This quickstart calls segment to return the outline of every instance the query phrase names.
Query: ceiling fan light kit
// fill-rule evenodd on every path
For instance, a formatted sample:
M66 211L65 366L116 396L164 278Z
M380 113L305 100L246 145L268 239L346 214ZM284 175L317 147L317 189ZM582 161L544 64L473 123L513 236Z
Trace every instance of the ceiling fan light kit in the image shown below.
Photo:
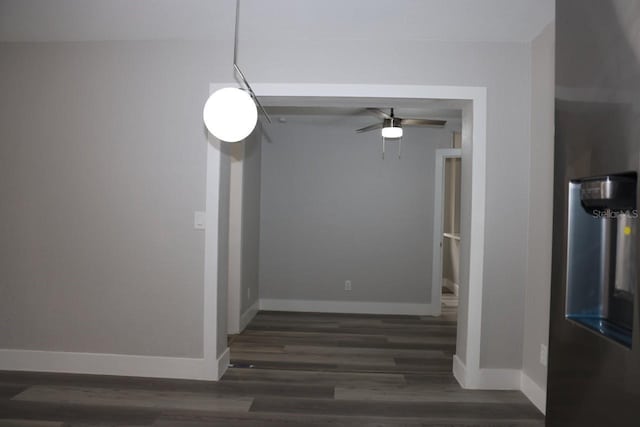
M234 46L233 63L234 73L239 76L246 89L231 87L220 89L210 95L205 104L203 111L203 120L208 131L215 137L223 142L232 143L242 141L252 133L257 123L258 114L257 106L263 113L270 124L270 118L260 103L247 80L237 64L238 38L240 0L236 0L236 12Z
M385 123L385 124L381 131L381 134L383 138L388 138L392 139L397 138L402 138L403 134L403 130L402 127L398 126L394 126L391 120L389 124Z

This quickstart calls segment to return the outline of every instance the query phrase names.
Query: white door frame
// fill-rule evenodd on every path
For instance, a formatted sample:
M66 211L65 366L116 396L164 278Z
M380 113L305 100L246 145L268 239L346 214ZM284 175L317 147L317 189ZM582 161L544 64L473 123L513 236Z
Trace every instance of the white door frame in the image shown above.
M405 99L410 100L439 99L471 101L463 110L462 150L466 161L463 170L463 181L470 178L472 188L465 190L468 198L468 211L462 214L468 215L470 229L468 234L469 258L461 262L468 262L468 277L460 277L461 302L458 311L466 310L466 321L458 323L457 336L465 343L464 354L455 354L453 365L454 374L465 387L472 383L464 378L476 377L480 372L480 361L484 252L484 237L486 190L487 118L487 87L452 86L390 85L338 84L256 84L252 87L266 104L269 99L290 99L293 105L301 105L305 98L324 99L360 100L366 105L366 99ZM206 188L207 226L205 234L204 313L204 361L211 373L218 378L224 373L229 350L223 337L217 334L226 334L226 328L218 324L218 319L226 319L227 301L218 297L220 287L226 287L227 283L218 283L218 261L220 250L227 250L228 243L219 241L218 213L229 206L221 206L219 198L220 174L223 157L220 152L220 143L212 137L207 149L207 181ZM217 83L210 85L210 92L228 86L238 86L234 83ZM465 167L469 168L465 179Z
M437 149L435 159L435 180L434 203L433 251L432 282L432 289L431 300L434 306L435 315L441 315L441 298L442 276L443 223L444 188L445 178L445 163L447 159L462 157L462 149L454 148L448 149Z

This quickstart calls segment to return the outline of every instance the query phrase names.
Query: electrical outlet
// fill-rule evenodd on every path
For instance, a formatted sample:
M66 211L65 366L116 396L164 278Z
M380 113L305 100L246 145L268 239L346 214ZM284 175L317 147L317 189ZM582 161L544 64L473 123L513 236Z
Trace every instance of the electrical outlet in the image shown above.
M352 284L350 280L346 280L345 282L344 289L346 291L351 291L352 289Z
M540 349L540 363L545 367L547 367L548 355L548 349L547 345L543 344L541 344Z

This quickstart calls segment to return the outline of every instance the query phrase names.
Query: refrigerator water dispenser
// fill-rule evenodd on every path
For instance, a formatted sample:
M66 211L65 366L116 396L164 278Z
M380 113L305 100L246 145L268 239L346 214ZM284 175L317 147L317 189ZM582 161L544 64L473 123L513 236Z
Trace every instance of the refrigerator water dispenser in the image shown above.
M573 180L569 182L567 265L566 317L590 330L614 340L630 348L632 339L634 300L637 279L635 258L638 216L636 201L637 173L624 173Z

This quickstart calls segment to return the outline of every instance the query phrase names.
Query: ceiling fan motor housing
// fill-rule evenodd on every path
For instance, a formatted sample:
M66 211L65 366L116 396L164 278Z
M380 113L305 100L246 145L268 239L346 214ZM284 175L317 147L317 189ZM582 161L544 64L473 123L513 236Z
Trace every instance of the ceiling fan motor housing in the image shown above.
M392 117L393 118L390 118L384 119L383 126L384 128L391 127L402 127L401 124L401 119Z

